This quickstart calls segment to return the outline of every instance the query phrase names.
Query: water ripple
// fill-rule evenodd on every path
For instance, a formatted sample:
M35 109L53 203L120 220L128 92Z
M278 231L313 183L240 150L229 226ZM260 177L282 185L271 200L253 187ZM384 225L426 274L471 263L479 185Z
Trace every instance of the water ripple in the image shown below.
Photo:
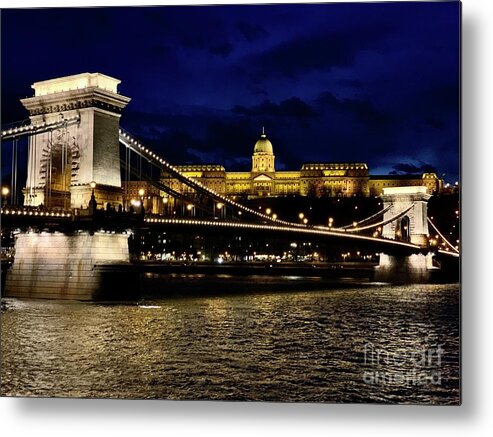
M459 402L459 294L458 285L390 286L280 293L258 293L148 300L134 304L105 304L4 299L2 309L1 365L1 395L22 396L252 400L324 402L353 402L455 404ZM418 360L438 346L444 351L440 360ZM439 375L441 380L417 384L417 379Z

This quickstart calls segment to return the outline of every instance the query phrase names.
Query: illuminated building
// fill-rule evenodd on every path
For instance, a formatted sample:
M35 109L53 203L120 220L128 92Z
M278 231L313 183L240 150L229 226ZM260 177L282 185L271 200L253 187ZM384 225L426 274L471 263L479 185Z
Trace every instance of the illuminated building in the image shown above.
M255 198L259 197L296 195L316 197L350 197L359 195L364 196L377 196L382 194L383 188L403 186L426 186L429 194L439 192L442 187L442 181L433 173L425 173L421 175L400 175L370 176L367 163L304 163L299 171L275 171L275 157L272 144L263 130L259 139L254 145L251 171L239 172L228 172L221 164L201 164L179 165L175 168L185 175L198 181L206 187L224 196L233 197ZM163 172L162 182L181 194L194 191L189 187Z
M371 175L369 181L369 194L372 196L381 196L384 188L389 188L407 186L426 186L428 194L432 194L441 193L443 190L443 180L438 178L438 176L434 173L423 173L422 176L416 175Z

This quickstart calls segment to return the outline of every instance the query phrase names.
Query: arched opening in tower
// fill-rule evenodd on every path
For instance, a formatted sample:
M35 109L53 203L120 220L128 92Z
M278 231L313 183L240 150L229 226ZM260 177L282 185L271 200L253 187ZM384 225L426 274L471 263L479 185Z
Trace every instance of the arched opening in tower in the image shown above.
M398 240L408 242L410 241L410 220L408 216L406 215L401 219L396 227L396 232L395 239Z
M76 182L78 167L78 148L75 143L71 145L68 140L68 133L54 134L52 140L43 151L42 163L41 168L42 178L45 182L44 203L46 207L53 208L61 208L66 209L70 208L70 187Z

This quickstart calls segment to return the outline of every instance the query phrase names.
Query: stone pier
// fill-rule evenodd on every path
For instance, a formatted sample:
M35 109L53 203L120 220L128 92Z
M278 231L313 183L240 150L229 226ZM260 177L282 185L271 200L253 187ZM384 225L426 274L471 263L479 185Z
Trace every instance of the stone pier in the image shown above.
M429 254L417 254L402 256L380 254L380 260L379 265L375 268L374 280L378 282L388 282L396 284L419 283L429 283L432 275L432 272L438 270L433 264L433 255Z
M130 273L125 272L124 266L129 263L128 235L112 233L90 233L85 231L72 234L54 233L21 233L16 236L15 249L15 260L7 275L4 293L5 297L39 298L84 300L107 299L123 299L138 293L138 281L130 277ZM103 272L98 266L117 264L123 266L112 273Z

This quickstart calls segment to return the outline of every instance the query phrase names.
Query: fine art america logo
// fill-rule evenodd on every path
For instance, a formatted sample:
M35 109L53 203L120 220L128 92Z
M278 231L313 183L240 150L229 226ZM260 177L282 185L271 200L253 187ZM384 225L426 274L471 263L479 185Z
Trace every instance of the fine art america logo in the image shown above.
M390 351L383 348L376 347L371 343L366 343L364 347L364 360L365 370L363 374L363 380L366 384L381 385L408 386L441 385L441 380L442 376L441 369L442 358L444 351L441 344L423 348L419 350L411 351Z

